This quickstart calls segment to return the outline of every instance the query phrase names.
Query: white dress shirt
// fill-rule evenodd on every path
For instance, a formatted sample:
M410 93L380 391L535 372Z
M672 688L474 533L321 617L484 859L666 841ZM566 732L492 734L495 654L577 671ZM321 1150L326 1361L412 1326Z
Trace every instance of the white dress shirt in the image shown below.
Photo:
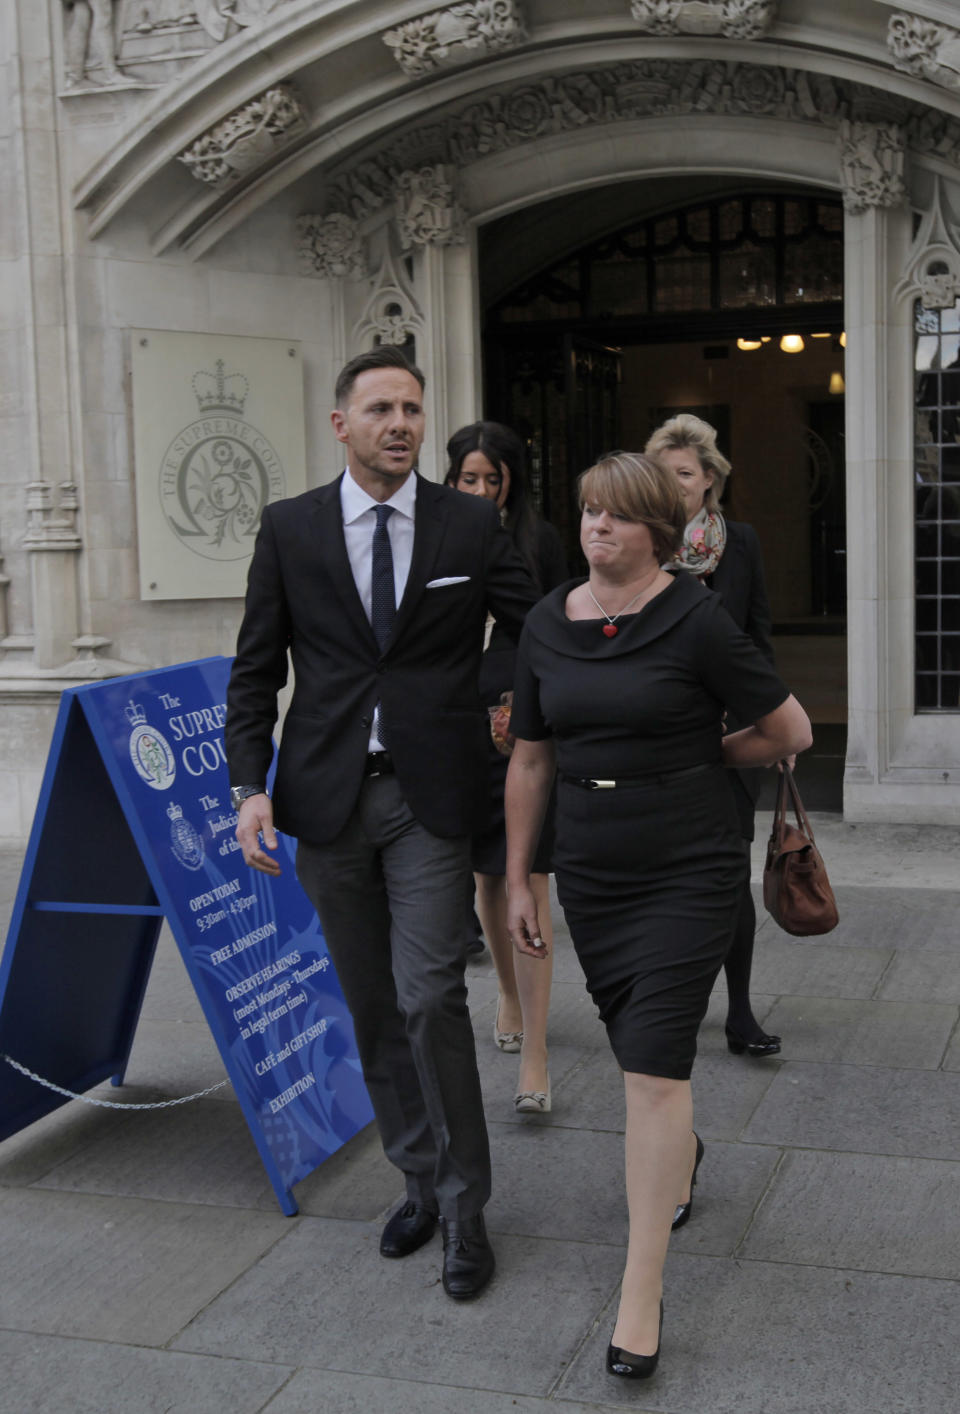
M346 548L356 587L368 620L372 620L372 542L378 504L387 504L395 511L387 521L387 531L390 541L394 571L395 603L399 607L407 583L413 551L416 494L416 477L411 473L387 503L378 502L359 486L347 468L341 482L340 496ZM368 748L371 752L384 750L378 735L379 705L375 710Z

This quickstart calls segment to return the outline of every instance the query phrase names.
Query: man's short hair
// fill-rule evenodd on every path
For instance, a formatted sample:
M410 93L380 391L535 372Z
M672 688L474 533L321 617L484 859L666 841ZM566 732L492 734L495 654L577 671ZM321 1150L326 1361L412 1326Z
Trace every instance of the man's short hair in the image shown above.
M364 372L384 368L398 368L411 374L419 384L422 393L425 388L425 377L421 370L407 359L398 347L391 345L383 345L356 356L345 365L337 378L335 388L335 398L336 406L341 409L345 408L351 396L356 379Z

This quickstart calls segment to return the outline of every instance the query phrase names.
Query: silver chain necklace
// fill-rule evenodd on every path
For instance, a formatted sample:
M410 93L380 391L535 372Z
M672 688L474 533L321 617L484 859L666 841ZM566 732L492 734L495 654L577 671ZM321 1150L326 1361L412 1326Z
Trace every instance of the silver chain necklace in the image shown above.
M607 621L602 627L603 634L610 639L618 634L616 622L646 591L649 585L640 591L615 615L611 616L599 602L587 582L586 587L590 598Z

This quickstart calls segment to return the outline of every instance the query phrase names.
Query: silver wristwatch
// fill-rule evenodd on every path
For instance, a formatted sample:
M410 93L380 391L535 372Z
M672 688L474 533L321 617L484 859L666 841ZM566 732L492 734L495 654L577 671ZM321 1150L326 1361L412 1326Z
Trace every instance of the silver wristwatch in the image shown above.
M258 784L256 785L246 785L232 786L230 789L230 800L232 808L238 812L242 803L248 797L259 794L264 793L265 789L263 785Z

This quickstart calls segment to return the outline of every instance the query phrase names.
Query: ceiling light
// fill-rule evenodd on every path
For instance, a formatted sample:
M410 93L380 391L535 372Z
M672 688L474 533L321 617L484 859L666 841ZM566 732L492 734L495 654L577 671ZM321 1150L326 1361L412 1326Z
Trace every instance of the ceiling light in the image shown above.
M803 351L805 346L802 336L798 334L786 334L780 338L780 348L783 352L790 353L798 353Z
M810 337L817 339L830 338L831 334L828 332L819 332L817 333L812 333Z
M841 348L845 349L847 345L846 334L844 330L839 336L839 344Z
M829 393L838 395L845 393L845 384L843 376L840 371L833 371L830 376L828 388Z
M762 347L761 341L747 338L737 338L737 348L743 351L751 351L756 350Z

